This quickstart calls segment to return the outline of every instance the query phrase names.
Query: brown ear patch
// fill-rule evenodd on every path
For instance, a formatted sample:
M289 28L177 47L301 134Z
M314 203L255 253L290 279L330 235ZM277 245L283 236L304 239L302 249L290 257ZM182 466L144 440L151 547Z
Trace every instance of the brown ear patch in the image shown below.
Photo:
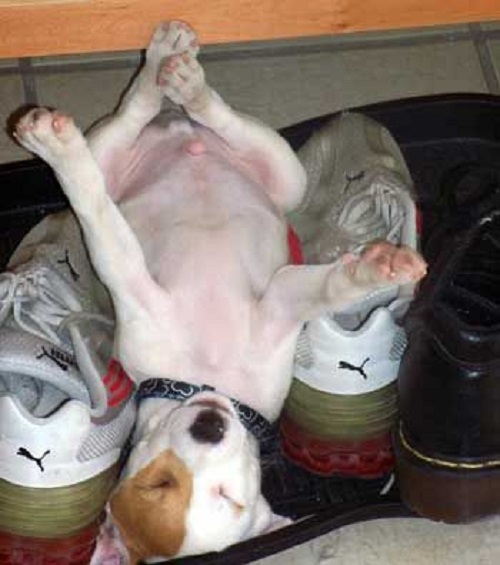
M167 450L154 459L150 464L134 476L128 478L121 483L110 499L111 513L132 558L138 561L152 556L173 557L178 553L186 535L186 515L192 494L192 476L185 464L172 450Z

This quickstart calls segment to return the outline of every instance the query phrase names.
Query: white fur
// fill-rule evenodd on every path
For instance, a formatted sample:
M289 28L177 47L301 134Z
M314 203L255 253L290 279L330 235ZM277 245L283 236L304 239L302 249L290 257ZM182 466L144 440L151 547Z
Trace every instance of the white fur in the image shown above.
M202 392L183 403L161 399L147 399L140 405L138 425L134 447L123 473L122 479L132 476L154 460L161 452L172 448L183 460L193 475L193 494L187 517L187 536L178 556L207 552L207 546L216 551L237 542L277 526L288 524L288 520L274 514L260 492L260 467L258 461L258 448L255 438L246 431L228 399L224 396L209 392ZM194 440L188 430L204 406L196 404L207 400L224 406L223 416L226 422L226 431L222 441L215 445L200 444Z

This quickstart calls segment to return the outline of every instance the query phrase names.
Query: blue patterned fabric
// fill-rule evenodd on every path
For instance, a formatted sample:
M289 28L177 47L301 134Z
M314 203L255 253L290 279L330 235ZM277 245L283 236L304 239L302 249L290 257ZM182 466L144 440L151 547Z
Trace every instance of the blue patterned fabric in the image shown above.
M139 386L135 396L138 403L147 398L163 398L182 402L192 397L197 393L207 391L216 392L215 388L208 385L193 385L186 382L162 378L153 378L142 382ZM266 441L274 432L274 426L269 422L260 414L250 407L234 399L230 399L243 425L261 442Z

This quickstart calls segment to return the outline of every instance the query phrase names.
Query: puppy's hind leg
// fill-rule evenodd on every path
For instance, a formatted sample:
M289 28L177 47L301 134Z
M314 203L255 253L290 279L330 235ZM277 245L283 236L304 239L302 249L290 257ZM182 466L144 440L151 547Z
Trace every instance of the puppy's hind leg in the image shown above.
M426 273L427 266L421 255L407 247L398 247L386 241L377 241L368 245L360 256L346 255L333 264L294 266L283 267L274 276L261 304L261 309L264 325L276 325L277 320L286 330L298 323L310 320L326 312L339 312L378 290L411 283L417 283Z

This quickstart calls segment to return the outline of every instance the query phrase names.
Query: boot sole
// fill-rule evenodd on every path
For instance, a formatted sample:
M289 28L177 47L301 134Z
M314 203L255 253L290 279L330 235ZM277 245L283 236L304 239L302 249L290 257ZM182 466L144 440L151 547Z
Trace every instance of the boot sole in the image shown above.
M467 523L500 512L500 462L471 462L449 461L437 460L418 451L411 446L400 428L395 434L394 442L398 480L401 498L405 505L421 516L433 520L453 524Z

